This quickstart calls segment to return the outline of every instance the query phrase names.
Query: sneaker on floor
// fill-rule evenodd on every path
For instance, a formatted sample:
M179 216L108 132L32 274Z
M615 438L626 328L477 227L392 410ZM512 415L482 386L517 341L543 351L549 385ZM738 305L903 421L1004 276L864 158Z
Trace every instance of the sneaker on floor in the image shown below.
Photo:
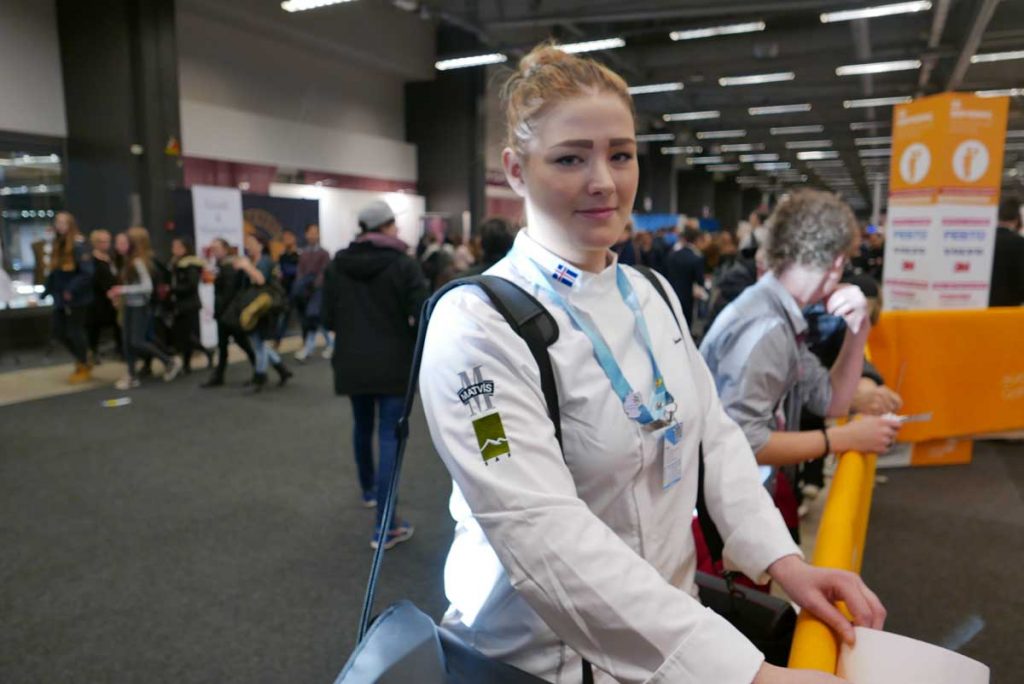
M368 508L375 508L377 505L377 498L376 493L370 492L363 492L361 498L363 507Z
M383 545L385 550L389 550L398 544L412 538L415 529L407 521L401 521L398 525L392 528L387 534ZM376 550L380 544L378 533L375 532L370 544L371 548Z
M322 358L330 360L332 358L334 349L333 346L325 348L322 352Z
M296 361L300 363L304 363L307 359L309 355L304 347L295 353L294 357Z
M183 368L183 362L177 357L172 357L170 364L163 375L163 380L166 382L171 382L179 375Z
M141 383L139 379L128 376L126 376L119 379L114 385L115 389L124 391L130 389L138 388Z

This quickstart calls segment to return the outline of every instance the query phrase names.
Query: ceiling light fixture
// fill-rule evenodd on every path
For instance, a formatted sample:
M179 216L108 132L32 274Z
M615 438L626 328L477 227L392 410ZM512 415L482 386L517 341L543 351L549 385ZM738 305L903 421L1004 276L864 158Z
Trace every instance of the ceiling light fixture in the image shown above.
M828 150L812 150L810 151L802 151L797 153L797 158L802 161L837 159L839 155L838 151Z
M612 38L559 45L555 46L560 50L570 54L574 54L612 49L624 47L626 43L624 39L618 37Z
M507 56L500 53L491 53L480 55L440 60L435 63L435 68L440 71L502 63L507 61Z
M281 8L288 12L296 12L316 9L320 8L352 1L353 0L286 0L281 3Z
M700 146L667 146L660 149L661 153L665 155L688 154L700 154L704 149Z
M779 160L779 155L774 153L765 153L761 154L743 154L739 156L739 160L746 163L755 162L773 162Z
M674 31L670 33L670 38L674 41L697 39L726 35L730 35L757 32L765 30L766 26L765 22L761 21L688 30Z
M800 103L800 104L768 106L752 107L748 108L748 112L751 116L780 114L811 111L812 107L811 103Z
M722 87L762 84L795 80L795 72L778 72L764 74L740 76L722 77L717 80Z
M764 144L760 143L738 143L719 145L719 151L728 153L743 152L750 152L759 151L764 149Z
M844 76L874 74L919 69L922 63L921 60L912 59L910 60L903 60L847 65L837 67L835 71L837 76Z
M790 141L785 143L785 147L788 149L814 149L833 146L833 142L830 140L802 140L800 141Z
M763 163L758 163L754 164L755 170L762 171L775 171L789 169L792 165L788 162L765 162Z
M678 91L684 89L684 84L680 82L672 82L670 83L665 83L645 85L635 86L629 87L628 90L631 95L636 95L656 93Z
M822 13L820 17L821 23L828 23L872 18L924 11L931 9L932 3L928 0L897 3L850 10Z
M693 157L687 159L688 163L693 165L708 164L719 164L724 161L723 156L715 156Z
M746 137L746 130L740 129L729 129L731 130L703 131L696 133L697 139L716 139L729 138Z
M859 157L887 157L891 156L891 149L870 148L868 149L863 149L858 151Z
M891 144L892 140L891 136L882 136L878 137L873 137L855 138L854 142L858 146L876 145L885 144Z
M1024 130L1008 130L1006 133L1006 138L1010 139L1013 138L1024 138Z
M844 108L860 108L886 106L906 103L912 101L912 97L908 96L896 96L894 97L885 97L845 100L843 103Z
M672 141L675 139L675 135L671 133L653 133L651 134L638 134L635 138L637 142L651 142Z
M1015 97L1024 96L1024 88L1011 88L1007 89L983 90L974 91L974 95L985 98L998 97Z
M698 111L666 114L662 117L664 121L668 122L679 121L688 121L710 119L716 119L720 117L720 112L716 110L706 110L704 111Z
M824 131L824 125L802 125L800 126L776 127L769 128L772 135L788 135L807 134L820 133Z
M887 127L891 125L891 123L887 121L870 121L866 122L852 122L849 126L852 131L866 130L872 130L881 127Z
M1010 60L1020 59L1024 59L1024 50L1011 51L982 54L976 54L969 59L972 64Z
M832 169L844 167L844 162L841 160L824 160L820 161L808 161L807 166L813 169Z
M720 164L716 165L710 165L706 167L708 171L726 173L739 171L741 167L737 164Z

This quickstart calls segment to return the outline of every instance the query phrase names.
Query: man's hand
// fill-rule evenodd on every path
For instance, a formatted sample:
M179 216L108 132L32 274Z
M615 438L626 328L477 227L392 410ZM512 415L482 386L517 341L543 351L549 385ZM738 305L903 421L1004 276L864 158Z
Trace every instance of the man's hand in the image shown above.
M797 556L791 555L779 559L768 568L769 575L778 582L789 597L804 609L808 610L841 636L844 642L852 645L856 639L853 626L834 604L843 601L854 618L854 624L875 629L882 629L886 615L886 610L878 598L855 573L836 569L815 567L808 564Z
M841 285L828 297L825 303L827 313L840 317L845 321L849 330L852 334L857 335L867 331L870 326L868 315L868 305L867 300L860 289L854 285Z
M782 668L763 663L751 684L838 684L848 681L823 672L811 670L797 670Z
M830 441L836 452L840 453L852 450L864 453L884 453L890 448L901 426L899 421L889 417L863 415L839 427L829 428Z
M880 416L889 413L896 413L903 405L901 396L884 385L879 385L869 378L861 378L851 404L851 412Z

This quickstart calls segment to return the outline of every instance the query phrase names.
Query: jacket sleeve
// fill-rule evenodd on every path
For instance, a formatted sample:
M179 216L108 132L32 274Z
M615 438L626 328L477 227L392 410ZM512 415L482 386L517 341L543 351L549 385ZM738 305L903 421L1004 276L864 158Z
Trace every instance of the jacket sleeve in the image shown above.
M406 305L406 313L412 321L417 322L420 315L423 303L429 295L426 280L419 263L412 258L408 257L403 272L404 281L402 285L403 289L407 294Z
M692 596L669 583L588 508L577 495L572 475L564 461L540 389L538 369L524 341L514 334L502 317L474 293L457 291L440 302L430 323L420 378L420 391L435 446L505 570L513 587L564 642L623 684L699 683L750 684L764 657L724 619L699 604ZM483 378L494 383L490 402L460 401L461 373L473 378L478 367Z
M139 283L123 285L121 289L122 295L131 294L150 294L153 290L153 281L150 273L142 259L135 259L134 264L139 281Z
M68 284L68 290L77 296L82 294L92 289L92 282L95 271L95 266L90 249L83 242L75 245L75 252L76 270L75 274Z
M335 314L336 300L337 278L333 264L331 264L325 269L324 276L324 287L322 297L321 317L324 327L328 330L337 333L335 325Z
M176 269L176 276L174 280L174 294L179 300L188 298L197 289L200 282L201 270L195 266L188 266L190 267Z

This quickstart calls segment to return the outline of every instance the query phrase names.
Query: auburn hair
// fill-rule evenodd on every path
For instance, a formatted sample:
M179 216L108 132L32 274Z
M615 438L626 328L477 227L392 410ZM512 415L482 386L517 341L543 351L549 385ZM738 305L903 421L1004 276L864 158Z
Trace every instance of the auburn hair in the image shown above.
M500 93L506 116L507 135L506 144L521 155L525 155L525 145L533 136L537 119L556 103L579 96L607 92L619 97L635 118L635 108L625 80L612 70L592 59L579 57L565 52L549 41L535 46L532 51L521 59L516 70L511 73L502 87Z
M141 259L146 269L152 274L153 270L153 256L149 233L145 227L135 226L129 228L126 232L130 245L130 250L126 260L125 268L122 272L124 284L138 282L139 278L135 263L136 259Z
M66 218L69 224L68 229L64 234L58 233L54 239L52 262L52 270L73 271L77 268L74 252L75 246L80 237L80 230L76 219L69 211L58 211L55 217L54 223L62 216Z

